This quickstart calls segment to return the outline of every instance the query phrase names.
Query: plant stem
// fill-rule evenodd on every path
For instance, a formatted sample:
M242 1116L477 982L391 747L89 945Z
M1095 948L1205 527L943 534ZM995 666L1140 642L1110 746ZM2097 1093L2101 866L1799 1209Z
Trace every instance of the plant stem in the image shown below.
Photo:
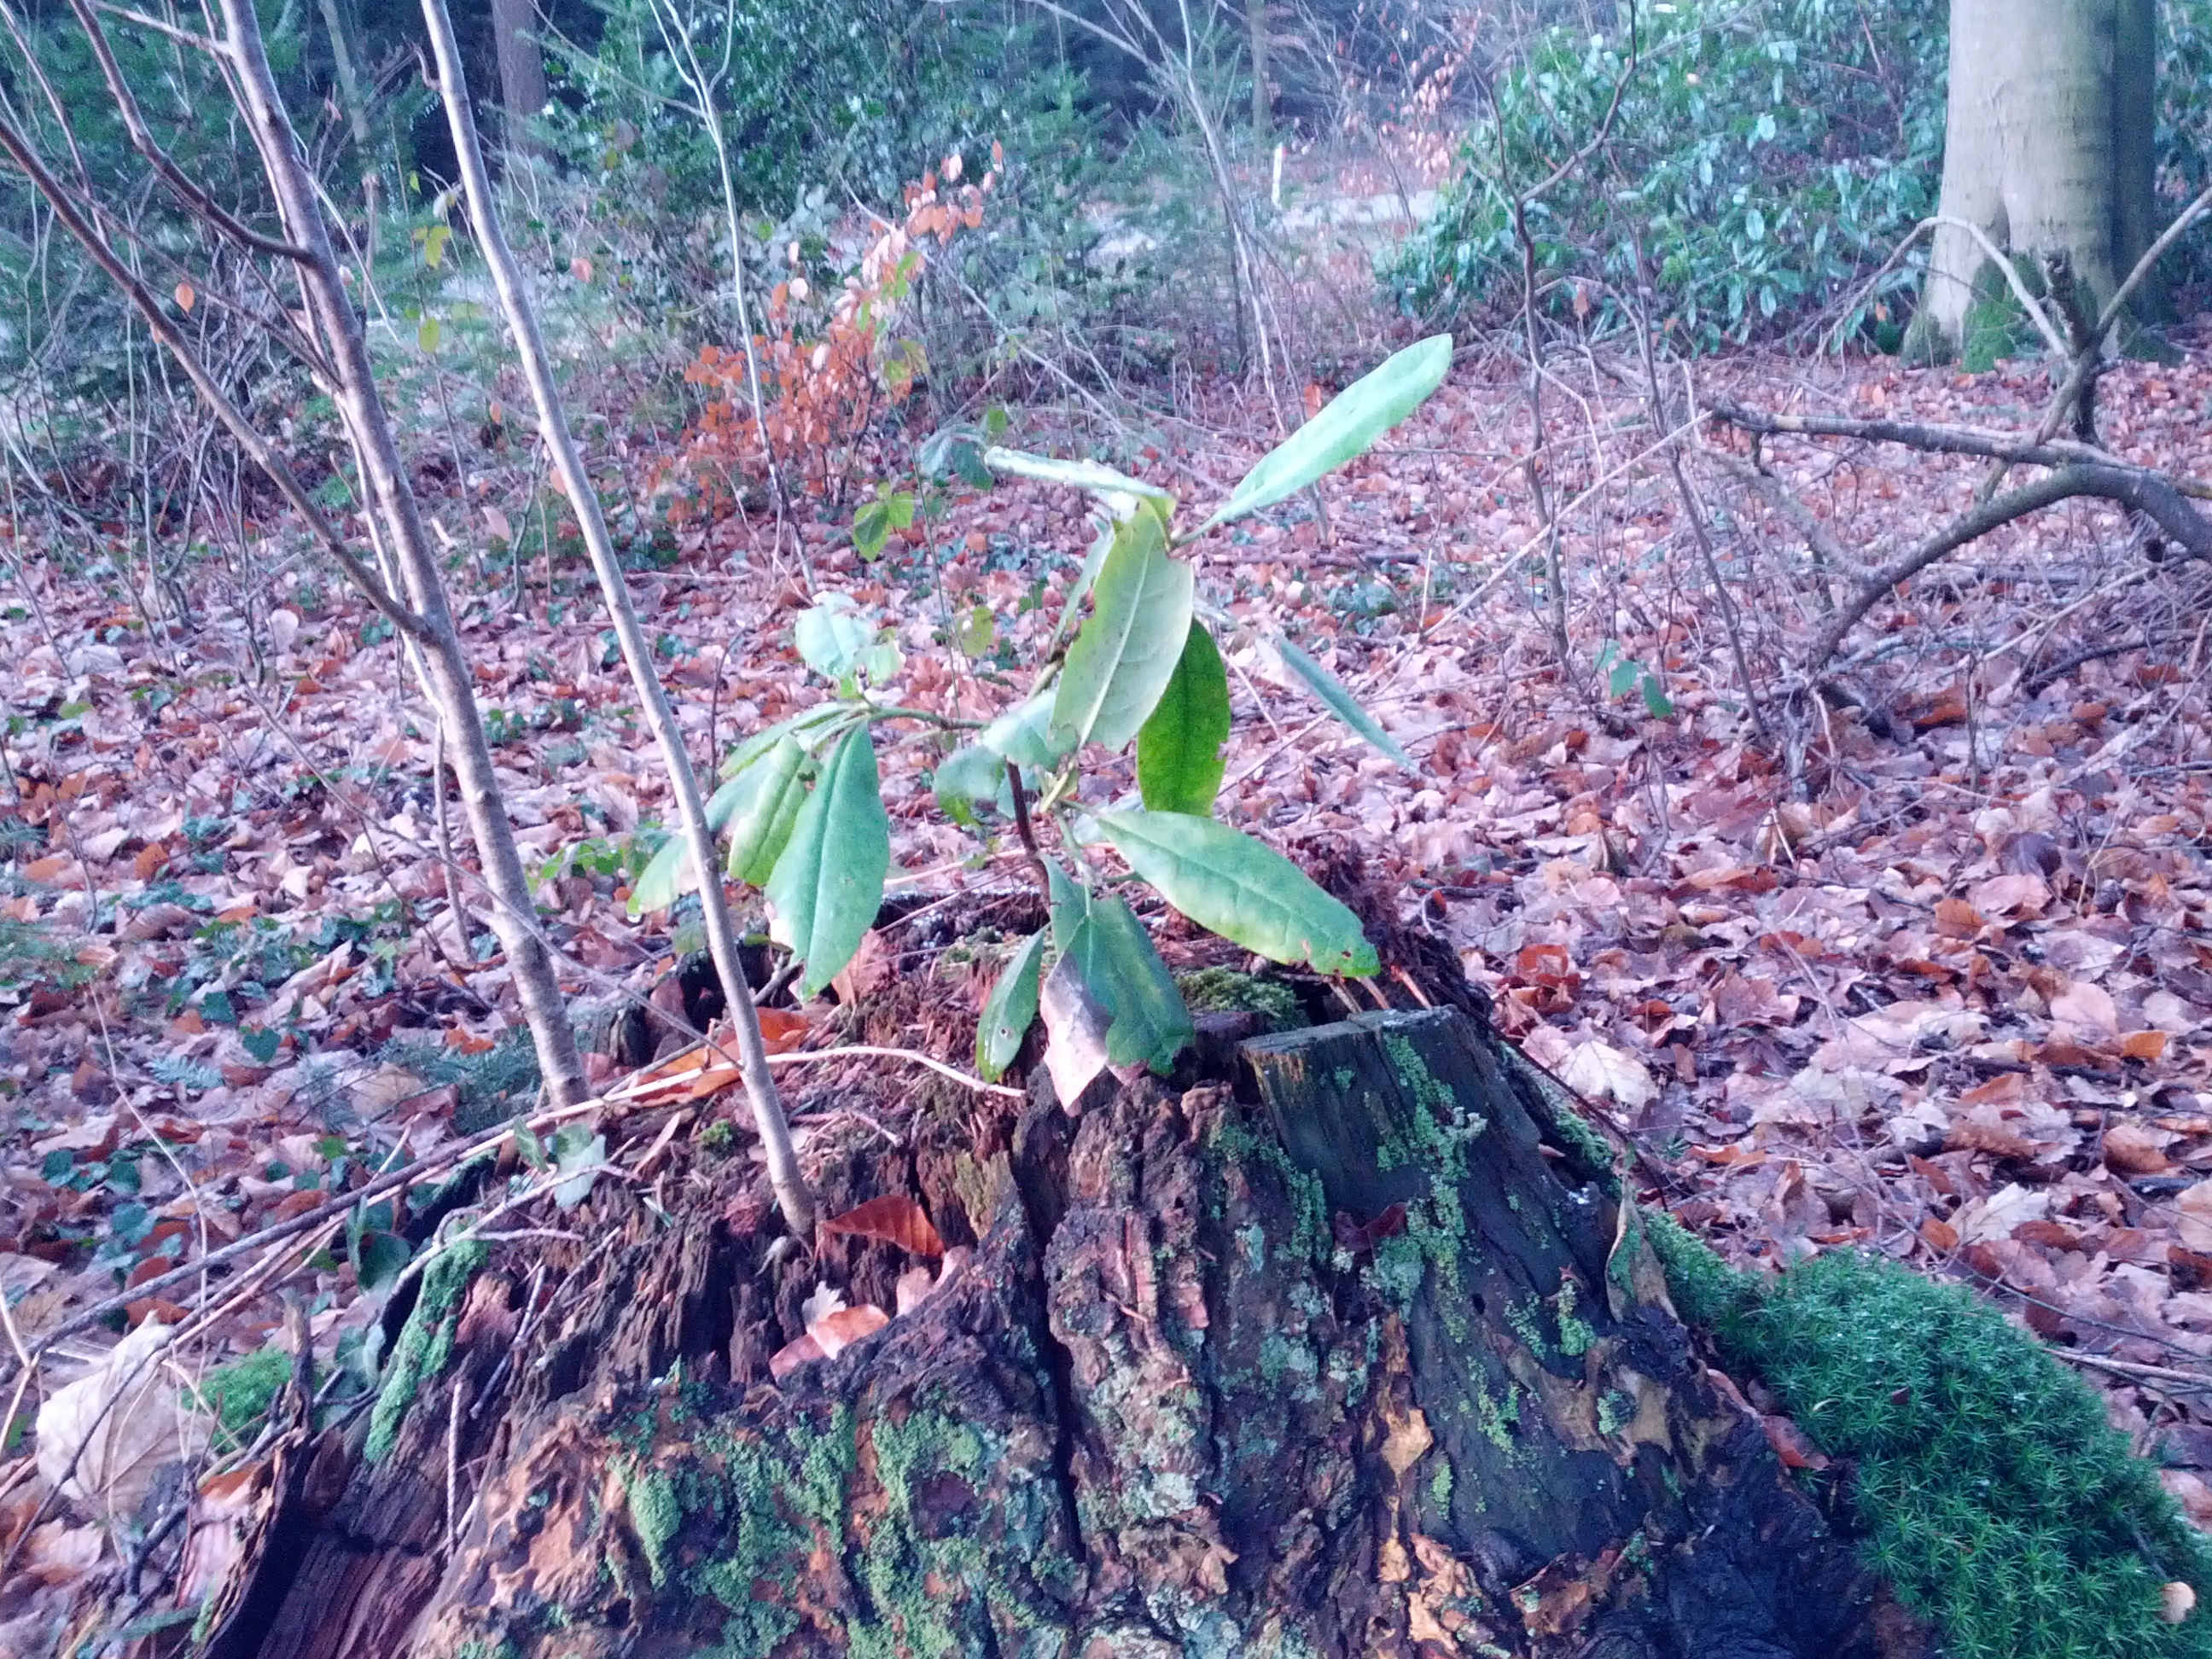
M486 258L537 407L542 434L574 512L645 716L663 753L700 883L699 890L709 951L727 1000L738 1052L736 1059L767 1158L770 1182L788 1225L803 1242L812 1238L814 1207L769 1067L750 987L743 972L737 934L719 877L717 851L703 797L629 595L590 480L568 428L520 268L503 235L467 97L465 80L445 0L422 0L444 103L459 164L471 224Z

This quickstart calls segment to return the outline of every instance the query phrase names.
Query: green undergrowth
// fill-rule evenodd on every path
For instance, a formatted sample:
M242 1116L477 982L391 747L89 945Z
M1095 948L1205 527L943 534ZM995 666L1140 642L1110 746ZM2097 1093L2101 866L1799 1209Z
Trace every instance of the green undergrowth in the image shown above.
M397 1037L386 1043L376 1057L380 1064L397 1066L422 1079L430 1089L453 1085L457 1094L453 1121L457 1133L471 1135L517 1115L530 1104L542 1081L533 1047L527 1030L518 1027L501 1032L491 1048L469 1054L445 1044L410 1037Z
M2177 1627L2160 1621L2162 1585L2175 1579L2212 1591L2212 1547L2185 1522L2150 1465L2108 1423L2099 1395L2036 1342L1963 1288L1853 1253L1823 1254L1771 1281L1734 1270L1668 1217L1654 1216L1650 1231L1683 1317L1711 1330L1727 1364L1759 1376L1823 1452L1851 1463L1849 1490L1870 1565L1890 1581L1906 1606L1941 1630L1948 1659L2125 1659L2212 1654L2212 1618L2201 1611Z

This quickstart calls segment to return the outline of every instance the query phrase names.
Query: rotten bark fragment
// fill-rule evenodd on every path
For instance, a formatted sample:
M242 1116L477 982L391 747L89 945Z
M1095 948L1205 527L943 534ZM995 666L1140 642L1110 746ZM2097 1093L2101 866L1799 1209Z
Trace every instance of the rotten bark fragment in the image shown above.
M668 1232L641 1220L536 1354L518 1355L499 1437L466 1438L490 1455L450 1559L419 1528L384 1543L348 1514L392 1515L391 1482L422 1482L424 1469L367 1475L317 1540L273 1654L962 1656L1152 1659L1205 1653L1735 1655L1875 1657L1876 1588L1776 1461L1758 1420L1714 1388L1671 1310L1634 1218L1613 1196L1606 1150L1463 1013L1382 1014L1243 1045L1237 1075L1174 1093L1146 1081L1073 1120L1046 1096L1025 1116L1012 1153L982 1163L945 1146L830 1174L833 1203L911 1177L945 1237L974 1255L908 1314L773 1388L765 1361L792 1336L816 1272L836 1275L854 1301L881 1300L904 1260L886 1243L837 1240L841 1255L780 1279L760 1241L698 1212ZM373 1630L356 1596L343 1639L297 1620L330 1607L332 1559L380 1595ZM385 1571L356 1559L365 1547L407 1553Z

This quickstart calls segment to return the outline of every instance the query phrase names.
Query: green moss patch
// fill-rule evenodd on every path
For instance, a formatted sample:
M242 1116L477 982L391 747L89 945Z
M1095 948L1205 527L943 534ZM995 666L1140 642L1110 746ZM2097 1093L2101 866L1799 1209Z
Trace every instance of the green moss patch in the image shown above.
M1223 967L1211 967L1177 975L1176 982L1190 1012L1254 1012L1263 1017L1270 1034L1302 1028L1310 1024L1297 994L1281 982Z
M1822 1451L1852 1463L1849 1492L1871 1565L1891 1582L1905 1606L1941 1629L1950 1659L2119 1659L2212 1654L2212 1617L2201 1611L2177 1627L2160 1621L2162 1584L2178 1579L2212 1592L2212 1547L2185 1522L2149 1465L2108 1425L2100 1396L2034 1340L1962 1288L1852 1253L1823 1255L1767 1283L1733 1270L1667 1218L1655 1216L1650 1232L1684 1317L1711 1328L1728 1364L1759 1376Z

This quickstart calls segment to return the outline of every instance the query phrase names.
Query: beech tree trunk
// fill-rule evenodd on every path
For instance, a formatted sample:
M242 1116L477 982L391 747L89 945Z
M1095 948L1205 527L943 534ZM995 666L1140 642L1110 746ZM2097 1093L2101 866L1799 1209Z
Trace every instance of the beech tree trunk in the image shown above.
M1910 344L1913 354L1941 358L1960 349L1977 295L1988 293L1988 254L1968 225L2009 255L2027 257L2027 276L2033 282L2040 259L2063 255L2093 317L2156 234L2152 137L2155 70L2155 0L1951 0L1946 147L1940 215L1931 261ZM2154 295L2137 307L2146 316L2158 309Z
M724 1654L795 1659L1176 1659L1176 1656L1534 1654L1868 1659L1914 1651L1917 1638L1772 1454L1758 1420L1715 1387L1674 1315L1636 1215L1613 1195L1603 1150L1476 1021L1453 1010L1381 1015L1228 1048L1212 1015L1213 1074L1177 1091L1146 1080L1078 1117L1042 1097L1001 1149L974 1148L964 1111L945 1113L911 1149L876 1146L823 1181L831 1204L916 1191L955 1252L930 1298L839 1354L770 1382L767 1368L818 1281L888 1308L910 1259L887 1244L826 1237L816 1256L786 1259L764 1183L745 1160L705 1161L659 1190L688 1195L666 1224L617 1188L565 1224L599 1242L554 1263L535 1306L522 1306L515 1269L487 1270L444 1313L452 1359L418 1389L392 1455L347 1478L344 1431L297 1443L256 1579L234 1597L214 1651L276 1659Z
M529 124L544 110L550 97L542 48L536 34L537 14L532 0L490 0L502 106L502 135L506 149L510 155L537 154L539 147L530 135Z

